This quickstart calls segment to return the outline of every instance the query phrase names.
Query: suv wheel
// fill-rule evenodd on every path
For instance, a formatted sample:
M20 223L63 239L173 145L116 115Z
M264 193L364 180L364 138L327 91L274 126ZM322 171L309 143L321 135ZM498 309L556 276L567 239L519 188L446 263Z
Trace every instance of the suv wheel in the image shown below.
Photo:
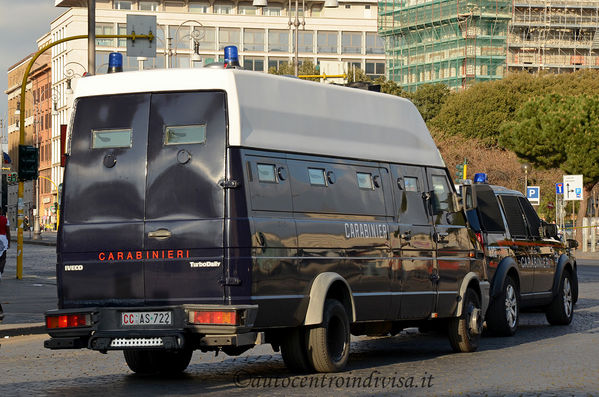
M502 291L491 303L488 310L486 319L488 328L491 333L498 336L510 336L514 335L517 329L519 321L519 293L518 288L511 276L507 276L504 282Z
M546 311L546 318L551 325L567 325L571 323L573 316L573 306L574 302L573 293L572 277L570 271L564 270L558 291L552 302L548 307Z
M451 318L449 322L449 338L451 346L455 352L472 352L477 350L482 328L482 316L480 300L478 295L472 288L468 288L465 293L462 314L459 318Z

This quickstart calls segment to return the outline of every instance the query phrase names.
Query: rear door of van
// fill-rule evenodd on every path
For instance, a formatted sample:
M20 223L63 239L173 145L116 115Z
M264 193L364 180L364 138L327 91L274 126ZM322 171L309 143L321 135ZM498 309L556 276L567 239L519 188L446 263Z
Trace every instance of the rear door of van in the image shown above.
M170 93L144 93L80 98L76 104L71 139L71 153L64 177L64 217L58 248L58 268L60 305L64 307L117 305L122 306L186 303L222 303L223 290L219 283L223 273L224 192L218 183L225 175L226 119L224 92L174 92Z

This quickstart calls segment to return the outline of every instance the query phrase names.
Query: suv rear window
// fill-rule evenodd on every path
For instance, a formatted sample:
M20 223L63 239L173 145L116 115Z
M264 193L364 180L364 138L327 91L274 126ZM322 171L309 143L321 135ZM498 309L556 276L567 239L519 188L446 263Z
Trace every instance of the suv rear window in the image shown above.
M518 197L513 196L501 195L501 199L509 230L512 238L527 238L527 230L521 207L518 202Z
M477 197L477 204L480 215L482 229L487 232L505 232L505 227L497 199L493 191L488 186L479 186L476 191Z

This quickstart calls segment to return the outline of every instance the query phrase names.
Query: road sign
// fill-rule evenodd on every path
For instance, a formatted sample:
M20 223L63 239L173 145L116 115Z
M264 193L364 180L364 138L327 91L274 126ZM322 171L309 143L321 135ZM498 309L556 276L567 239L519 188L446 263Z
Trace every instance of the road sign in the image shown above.
M539 205L540 203L540 187L538 186L527 186L526 196L530 203L534 205Z
M579 200L583 200L583 175L563 175L564 196L564 200L569 201Z
M559 195L564 193L563 183L557 183L555 184L556 188L556 194L558 194Z
M127 14L127 34L130 35L134 33L137 35L147 35L151 32L154 36L157 34L156 15L139 15ZM132 57L156 57L156 38L151 41L146 38L137 38L134 40L127 38L127 56Z

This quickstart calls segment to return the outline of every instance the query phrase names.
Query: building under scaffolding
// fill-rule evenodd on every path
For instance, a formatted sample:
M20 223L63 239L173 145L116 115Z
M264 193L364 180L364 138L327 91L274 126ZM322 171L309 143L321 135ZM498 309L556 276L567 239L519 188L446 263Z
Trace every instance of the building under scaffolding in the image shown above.
M546 70L557 73L573 71L584 68L599 68L599 1L595 0L553 0L549 1L537 0L515 0L509 31L507 61L509 71L523 70L534 71Z
M506 65L508 23L512 16L512 0L387 0L379 2L378 13L379 34L386 39L387 69L387 77L399 83L405 90L412 91L422 84L439 82L447 85L454 90L465 88L473 82L499 79L503 77Z

